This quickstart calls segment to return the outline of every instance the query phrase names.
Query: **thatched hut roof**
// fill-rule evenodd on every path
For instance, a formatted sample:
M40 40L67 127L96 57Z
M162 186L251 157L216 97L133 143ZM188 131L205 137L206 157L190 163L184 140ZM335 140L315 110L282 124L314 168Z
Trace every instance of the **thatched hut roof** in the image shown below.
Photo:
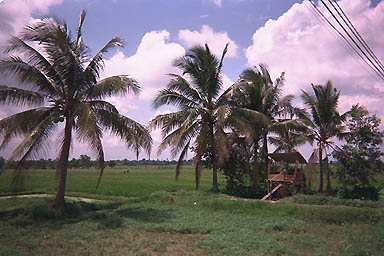
M274 160L278 162L280 162L282 161L286 163L296 163L296 161L303 164L307 164L307 162L303 156L298 152L290 152L286 153L274 153L268 154L269 157Z

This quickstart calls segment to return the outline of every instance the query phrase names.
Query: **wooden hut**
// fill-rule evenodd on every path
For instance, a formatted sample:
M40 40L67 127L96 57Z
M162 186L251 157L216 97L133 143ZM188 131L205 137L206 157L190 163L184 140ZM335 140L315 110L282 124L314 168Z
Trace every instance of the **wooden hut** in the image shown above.
M263 197L262 201L268 199L272 196L271 195L284 185L292 185L292 193L295 194L298 186L300 187L300 192L304 191L305 180L305 176L302 170L302 165L308 163L305 159L299 152L295 151L296 152L280 153L276 153L268 154L268 157L276 162L280 162L280 173L271 173L270 166L271 160L268 161L268 167L267 190L267 195ZM293 174L289 174L284 168L284 163L289 164L295 164ZM299 168L299 164L301 165Z

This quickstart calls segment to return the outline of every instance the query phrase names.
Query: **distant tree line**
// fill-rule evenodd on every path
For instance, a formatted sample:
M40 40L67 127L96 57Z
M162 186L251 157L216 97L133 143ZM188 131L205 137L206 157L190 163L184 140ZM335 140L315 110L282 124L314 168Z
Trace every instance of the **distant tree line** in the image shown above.
M120 160L113 160L105 161L105 167L112 167L110 168L121 166L137 166L154 165L158 166L175 165L178 163L174 160L151 160L142 158L144 159L138 160L130 160L126 159ZM30 169L56 169L57 165L57 159L41 159L37 160L28 160L24 162L25 168ZM79 159L73 158L68 161L68 167L73 169L74 168L84 168L84 169L97 167L97 161L92 159L87 155L80 155ZM2 168L6 161L5 157L0 157L0 168ZM12 169L16 168L18 161L12 161L9 168ZM194 161L190 160L185 160L182 164L188 165L192 165Z

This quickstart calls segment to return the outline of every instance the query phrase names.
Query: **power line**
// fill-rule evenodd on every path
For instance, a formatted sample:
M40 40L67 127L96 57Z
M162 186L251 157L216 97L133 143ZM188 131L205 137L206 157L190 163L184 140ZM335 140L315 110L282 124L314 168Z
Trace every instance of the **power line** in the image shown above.
M342 18L344 22L352 32L364 48L374 60L377 65L383 70L384 70L384 66L369 46L361 35L357 30L346 14L337 2L338 1L334 0L333 1L341 12L342 14L343 15L340 14L334 4L329 0L327 1L330 2L334 8L339 14L341 18ZM344 20L346 19L347 21Z
M384 80L384 74L383 74L379 71L370 65L367 59L362 56L361 54L343 34L329 21L327 17L323 14L312 0L309 0L312 5L318 13L327 23L340 37L344 39L344 40L348 45L355 53L362 60L377 74L380 78Z
M376 65L369 56L367 56L366 52L362 50L362 49L358 43L356 41L345 28L338 19L335 15L330 9L326 3L322 0L320 0L335 20L343 30L354 44L365 57L373 66L384 80L384 70L381 69L376 66Z
M384 79L384 66L371 49L368 45L364 39L353 25L352 23L345 13L335 0L334 1L339 9L329 0L328 1L349 29L349 32L345 27L335 14L330 8L323 0L319 0L325 7L332 16L333 18L342 29L346 35L345 35L337 29L335 25L330 22L328 18L323 14L313 1L314 0L309 0L309 1L317 12L336 33L341 37L360 59L364 61L383 81ZM354 36L354 38L350 33L351 31Z
M318 10L312 6L307 3L308 2L309 2L313 5L311 1L303 1L304 4L317 20L319 23L323 25L326 30L330 33L339 44L340 46L344 48L346 52L348 52L351 57L355 59L358 64L368 73L372 76L372 78L378 81L380 81L380 79L376 76L377 74L374 70L367 67L368 63L363 59L365 58L359 58L358 52L354 51L352 50L354 50L352 46L347 43L349 42L342 39L343 35L338 34L336 28L332 28L332 24L327 23L326 21L327 21L326 17L322 16L322 13Z

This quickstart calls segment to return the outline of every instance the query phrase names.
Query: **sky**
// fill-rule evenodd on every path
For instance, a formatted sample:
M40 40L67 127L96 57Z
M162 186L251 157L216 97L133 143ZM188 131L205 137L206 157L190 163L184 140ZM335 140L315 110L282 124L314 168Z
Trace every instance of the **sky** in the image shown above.
M123 37L126 43L125 47L111 52L107 55L103 77L124 74L131 76L138 81L142 89L140 97L131 95L108 98L122 114L126 115L145 125L156 115L175 110L169 106L154 110L151 105L154 96L160 89L165 88L169 80L167 74L180 72L171 64L173 60L184 55L190 47L207 43L215 54L220 55L226 44L229 43L229 49L224 61L223 74L223 83L225 88L234 83L243 70L263 63L269 67L272 78L276 78L284 71L286 79L283 94L294 94L298 105L302 104L299 96L302 90L311 91L311 84L325 84L329 79L340 92L339 110L342 114L353 105L358 103L367 107L369 111L384 120L384 82L344 47L340 41L314 14L308 1L280 0L2 0L0 4L0 52L2 52L8 38L18 34L21 29L43 17L55 16L66 21L73 32L76 28L81 10L86 10L87 14L83 30L83 38L93 54L114 36ZM382 62L384 61L384 1L376 0L339 0L340 4L358 30ZM135 154L126 148L123 142L109 134L104 134L103 142L106 159L135 159ZM155 129L152 133L154 144L151 159L172 159L168 150L159 155L156 152L161 139L160 131ZM95 158L86 146L74 140L70 158L85 154ZM0 105L0 119L20 111L20 108ZM55 146L57 140L53 140L51 149L42 158L55 158L59 149ZM0 85L18 86L17 81L0 75ZM14 140L5 150L0 151L0 156L7 157L17 144L18 140ZM311 149L309 144L301 149L308 158ZM6 54L0 53L0 59ZM145 154L139 158L148 158Z

